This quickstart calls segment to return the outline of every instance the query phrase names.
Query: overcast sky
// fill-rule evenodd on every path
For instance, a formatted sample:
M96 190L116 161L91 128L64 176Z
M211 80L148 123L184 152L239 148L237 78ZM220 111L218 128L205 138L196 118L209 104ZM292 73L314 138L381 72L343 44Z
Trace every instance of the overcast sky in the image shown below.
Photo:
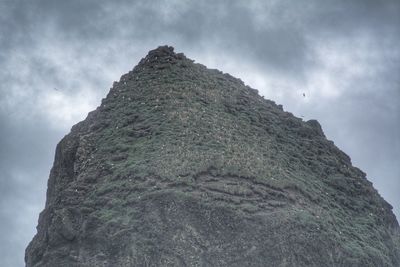
M367 177L386 200L393 205L396 216L400 217L400 31L400 1L359 0L325 1L318 0L202 1L165 1L35 0L1 0L0 5L0 266L23 266L24 249L35 233L39 213L44 207L47 181L57 143L70 129L72 125L84 119L89 111L93 110L107 93L113 82L136 65L150 50L165 44L174 46L175 50L211 68L216 68L240 78L267 98L283 105L285 110L305 119L318 119L328 137L351 157L353 164L367 173Z

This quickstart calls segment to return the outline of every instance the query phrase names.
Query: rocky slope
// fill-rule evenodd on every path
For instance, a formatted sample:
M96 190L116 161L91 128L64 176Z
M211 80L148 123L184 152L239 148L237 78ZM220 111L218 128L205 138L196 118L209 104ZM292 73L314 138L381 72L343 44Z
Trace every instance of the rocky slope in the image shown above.
M281 106L259 96L256 90L244 85L242 81L220 71L208 69L165 46L152 51L132 70L115 83L101 105L84 120L73 127L57 146L55 159L48 183L46 207L39 217L38 232L26 250L26 263L28 267L39 266L400 266L400 235L399 226L389 204L383 200L365 177L365 173L352 166L350 158L325 137L320 125L315 119L305 122L282 110Z

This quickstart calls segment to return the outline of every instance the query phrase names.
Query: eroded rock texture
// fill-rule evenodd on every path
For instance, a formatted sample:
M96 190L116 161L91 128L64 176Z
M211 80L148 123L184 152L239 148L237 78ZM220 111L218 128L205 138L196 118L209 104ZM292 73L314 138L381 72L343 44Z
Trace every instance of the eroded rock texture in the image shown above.
M282 110L281 106L259 96L256 90L244 85L240 80L216 70L211 70L186 58L183 54L175 54L172 47L164 46L152 51L130 72L122 76L96 110L90 113L86 119L73 127L57 146L55 160L49 179L46 206L39 219L38 232L26 250L26 266L292 266L400 266L399 226L389 204L383 200L365 177L364 173L352 165L349 157L326 139L318 122L314 120L305 122Z

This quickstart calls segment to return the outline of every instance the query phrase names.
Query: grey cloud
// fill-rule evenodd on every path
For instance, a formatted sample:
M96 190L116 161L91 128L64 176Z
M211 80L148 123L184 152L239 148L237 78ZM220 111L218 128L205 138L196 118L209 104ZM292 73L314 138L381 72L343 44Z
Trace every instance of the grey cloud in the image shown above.
M274 88L257 88L262 93L268 91L273 99L298 116L303 115L307 118L318 118L328 137L353 158L354 164L365 171L381 193L394 207L396 214L400 217L400 171L399 167L400 147L400 77L400 51L399 47L400 3L396 1L353 0L349 1L227 1L94 1L59 1L49 0L29 1L0 1L0 69L0 147L0 206L0 237L0 266L21 266L23 261L23 249L34 234L38 212L44 206L45 186L53 158L56 143L68 130L71 125L50 126L52 110L41 110L41 99L54 91L54 86L62 91L62 96L71 97L83 92L93 92L99 104L114 80L134 66L147 51L161 44L170 44L202 63L207 57L216 58L216 66L224 71L231 64L230 70L238 74L244 66L259 70L258 74L266 79L280 76L293 84ZM336 98L319 98L308 104L292 92L296 90L306 90L311 74L324 69L341 88L341 95ZM331 70L318 57L321 44L326 46L331 53L348 56L362 50L359 56L342 69ZM347 76L346 72L352 69L352 63L361 65L367 69L358 76ZM238 77L246 82L247 77Z
M132 41L132 45L139 40L154 39L179 39L186 46L195 46L191 49L196 49L196 44L219 45L221 50L227 49L262 66L266 65L285 72L292 70L292 75L303 72L309 65L308 56L312 51L312 45L305 39L311 36L315 38L334 38L338 36L346 37L364 33L366 28L368 34L378 34L388 28L393 31L398 29L393 26L398 20L395 2L383 2L376 5L377 1L344 1L340 3L327 1L303 2L281 1L272 5L264 1L252 1L257 5L257 9L249 9L244 1L238 2L220 1L212 4L208 1L193 2L176 6L175 10L179 15L165 18L161 14L165 1L151 2L147 3L127 1L108 2L102 1L70 1L61 3L56 1L40 1L39 4L29 4L25 9L32 10L23 16L18 14L17 18L24 17L22 25L31 24L31 34L38 34L47 25L55 25L55 38L64 38L67 43L71 40L86 40L80 45L88 47L92 45L99 46L111 39L114 43L127 38ZM254 12L265 13L270 17L265 24L273 24L268 27L255 27Z
M12 115L4 116L0 113L0 174L0 220L1 224L0 231L1 240L0 245L0 266L21 266L23 261L23 254L28 240L33 237L38 214L44 206L45 189L48 173L54 152L49 149L49 146L54 146L61 136L61 132L48 130L48 127L39 120L27 120L13 121L14 117Z

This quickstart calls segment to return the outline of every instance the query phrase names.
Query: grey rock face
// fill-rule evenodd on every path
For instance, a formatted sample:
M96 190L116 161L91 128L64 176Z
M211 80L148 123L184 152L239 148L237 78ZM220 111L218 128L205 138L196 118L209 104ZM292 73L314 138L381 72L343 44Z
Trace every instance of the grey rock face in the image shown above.
M42 266L400 266L400 237L399 226L389 204L382 199L361 170L353 167L349 157L326 139L318 122L314 120L303 122L274 103L259 96L256 90L244 85L240 80L216 70L211 70L173 51L172 47L163 46L151 51L132 71L122 76L96 110L90 113L86 119L73 127L57 146L55 159L48 183L46 207L39 217L38 231L26 251L26 263L27 267Z

